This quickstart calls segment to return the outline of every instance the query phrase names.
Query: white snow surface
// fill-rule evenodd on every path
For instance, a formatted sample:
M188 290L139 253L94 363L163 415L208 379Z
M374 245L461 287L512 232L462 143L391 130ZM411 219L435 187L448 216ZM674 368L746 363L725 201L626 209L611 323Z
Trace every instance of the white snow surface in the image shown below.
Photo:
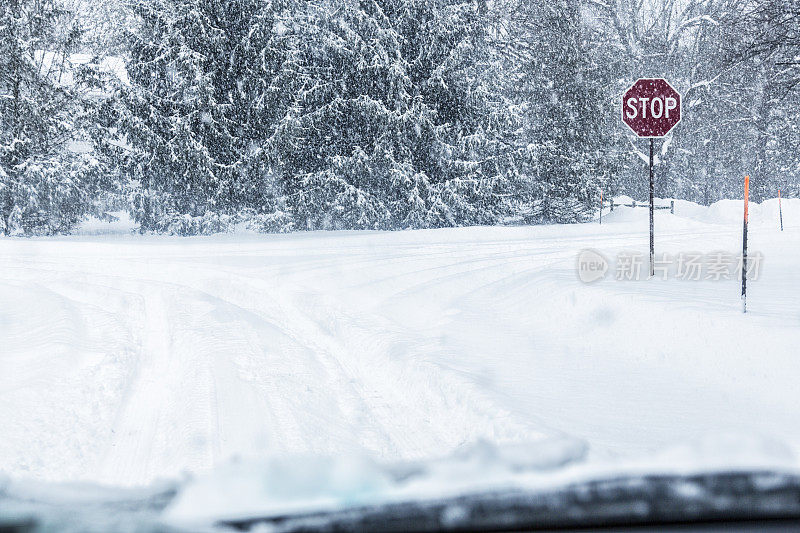
M337 485L334 501L400 490L381 465L437 458L487 447L506 471L522 460L538 472L572 461L605 468L657 458L656 464L690 468L763 462L764 456L794 465L800 436L800 307L800 200L783 200L784 232L778 230L777 199L751 206L750 250L765 256L760 278L749 283L748 314L740 312L740 281L613 280L582 284L576 274L576 255L589 247L611 258L621 251L648 252L647 209L619 208L603 216L603 224L524 227L485 227L399 232L320 232L283 235L225 235L190 238L131 235L123 221L105 235L97 222L71 238L0 238L0 470L13 479L68 482L84 481L131 486L189 474L200 476L172 509L173 516L295 508L297 498L330 503L328 485ZM676 214L656 212L656 252L741 252L742 201L722 201L707 208L676 200ZM277 501L263 478L297 481L295 494ZM226 478L254 495L225 507ZM475 468L460 469L460 480L485 480L486 463L466 461Z

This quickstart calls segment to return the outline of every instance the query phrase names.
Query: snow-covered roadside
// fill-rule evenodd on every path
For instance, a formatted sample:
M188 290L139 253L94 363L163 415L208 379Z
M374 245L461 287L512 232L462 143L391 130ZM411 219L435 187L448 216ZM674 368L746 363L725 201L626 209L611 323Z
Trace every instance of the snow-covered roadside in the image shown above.
M800 442L797 341L799 330L797 267L800 263L800 201L783 201L786 232L777 231L776 200L752 208L750 250L764 253L762 277L751 285L748 316L740 315L737 281L602 281L583 285L576 276L575 259L581 249L593 248L610 257L624 250L647 252L646 209L620 209L604 217L603 225L460 229L388 233L342 232L266 236L244 235L178 238L127 235L0 240L0 328L3 340L0 361L0 469L16 479L87 480L129 486L211 469L236 456L260 462L295 456L363 456L389 462L439 457L481 441L497 444L549 442L562 436L588 444L588 460L601 465L639 457L673 444L714 435L758 435L789 443ZM739 252L741 203L729 202L705 208L678 202L675 215L656 213L658 252Z

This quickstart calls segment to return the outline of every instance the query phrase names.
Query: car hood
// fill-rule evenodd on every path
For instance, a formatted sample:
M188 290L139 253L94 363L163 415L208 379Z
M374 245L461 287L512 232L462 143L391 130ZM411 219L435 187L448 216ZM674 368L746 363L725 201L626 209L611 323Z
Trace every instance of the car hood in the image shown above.
M510 530L642 524L662 524L727 520L800 518L800 465L796 448L766 439L732 436L707 439L632 458L595 457L582 440L568 438L546 439L533 443L498 446L482 442L460 449L450 456L426 461L380 462L361 454L338 457L279 457L257 460L234 460L207 473L139 488L107 487L89 484L53 484L6 478L0 482L0 526L16 525L18 531L215 531L219 530L320 531L366 531Z

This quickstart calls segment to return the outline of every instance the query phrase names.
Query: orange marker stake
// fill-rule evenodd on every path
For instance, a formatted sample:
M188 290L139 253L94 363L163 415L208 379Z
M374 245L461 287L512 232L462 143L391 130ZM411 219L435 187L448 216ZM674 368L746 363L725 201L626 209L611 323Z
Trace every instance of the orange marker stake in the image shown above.
M746 290L747 268L747 240L748 218L749 196L749 176L745 176L744 189L744 206L743 229L743 243L742 266L742 293L741 293L743 313L746 313Z

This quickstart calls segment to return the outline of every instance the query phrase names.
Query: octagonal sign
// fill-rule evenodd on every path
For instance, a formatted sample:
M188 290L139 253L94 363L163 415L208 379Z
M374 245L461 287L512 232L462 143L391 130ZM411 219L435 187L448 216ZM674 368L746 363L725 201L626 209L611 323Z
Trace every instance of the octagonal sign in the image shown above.
M638 80L625 92L622 102L622 119L638 137L664 137L681 119L681 95L663 79L642 78Z

